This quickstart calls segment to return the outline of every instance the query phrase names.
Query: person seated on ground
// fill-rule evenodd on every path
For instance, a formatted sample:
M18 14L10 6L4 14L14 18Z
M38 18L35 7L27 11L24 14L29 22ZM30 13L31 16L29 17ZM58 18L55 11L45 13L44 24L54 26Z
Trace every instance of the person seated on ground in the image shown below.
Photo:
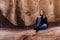
M38 32L39 30L43 30L48 28L48 23L47 18L45 14L44 10L41 10L40 16L37 17L36 23L37 27L33 29L37 30L35 31Z

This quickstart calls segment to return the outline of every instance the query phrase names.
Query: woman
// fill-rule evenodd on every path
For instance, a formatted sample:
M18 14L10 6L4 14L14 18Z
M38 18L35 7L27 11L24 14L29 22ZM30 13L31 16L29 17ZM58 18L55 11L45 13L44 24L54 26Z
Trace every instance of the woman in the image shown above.
M43 30L48 28L48 24L47 17L46 18L44 10L41 10L41 12L40 16L37 17L36 23L37 27L35 29L37 33L39 30Z

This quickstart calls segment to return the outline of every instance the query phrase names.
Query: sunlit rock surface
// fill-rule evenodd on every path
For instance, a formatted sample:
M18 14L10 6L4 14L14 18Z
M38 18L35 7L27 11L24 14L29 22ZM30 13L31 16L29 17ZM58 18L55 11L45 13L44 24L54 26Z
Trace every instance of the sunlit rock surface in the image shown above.
M7 30L9 29L6 30L2 29L4 30L0 29L0 40L60 40L60 27L52 27L54 28L50 28L45 30L40 30L40 31L36 33L35 30Z
M0 10L1 10L4 17L8 19L11 23L17 26L18 25L20 25L24 23L24 25L28 26L31 25L35 24L37 16L39 16L41 8L42 9L44 10L47 17L48 17L48 21L51 22L55 22L56 20L60 20L60 1L58 0L0 0Z
M17 40L25 40L23 39L28 40L60 40L60 31L59 33L60 29L59 27L55 27L57 28L53 28L45 30L39 31L38 33L34 34L31 35L26 33L27 34L22 35L18 35ZM31 34L32 32L34 33L36 32L34 32L32 30Z
M2 26L3 27L5 24L8 25L8 23L7 23L9 21L5 22L5 20L4 20L5 18L8 19L11 23L17 26L17 25L20 25L24 23L26 26L33 25L36 21L37 16L39 16L40 13L40 11L42 8L45 11L46 15L48 17L48 20L49 22L56 22L57 20L60 20L60 0L0 0L0 16L2 14L4 16L4 18L2 16L0 18L1 21L0 21L0 26ZM3 29L0 28L0 40L60 40L60 27L49 28L51 29L41 30L39 32L36 33L35 30L24 30L24 29L23 30L13 30L13 29L11 29L9 30L8 28L7 30ZM10 26L7 26L7 27L10 27ZM13 28L15 28L12 26ZM3 23L2 22L3 21ZM2 20L3 19L3 20ZM4 24L4 25L3 24ZM57 24L56 25L57 25Z

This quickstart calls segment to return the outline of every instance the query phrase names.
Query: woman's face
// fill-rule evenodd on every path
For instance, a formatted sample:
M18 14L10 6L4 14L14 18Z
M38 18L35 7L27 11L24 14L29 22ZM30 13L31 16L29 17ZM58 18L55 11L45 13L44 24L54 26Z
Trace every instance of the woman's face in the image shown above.
M44 14L43 11L42 9L40 15L43 15Z

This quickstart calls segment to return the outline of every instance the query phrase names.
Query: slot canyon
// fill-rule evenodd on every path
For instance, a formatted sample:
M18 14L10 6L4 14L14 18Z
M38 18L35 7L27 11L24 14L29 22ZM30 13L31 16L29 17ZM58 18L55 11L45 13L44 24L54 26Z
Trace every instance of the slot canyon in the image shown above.
M0 40L60 40L60 0L0 0ZM49 25L48 29L44 30L40 30L37 34L34 29L33 31L33 28L36 27L36 22L37 16L39 16L41 12L40 13L41 9L43 9L45 12L46 17L47 15Z

